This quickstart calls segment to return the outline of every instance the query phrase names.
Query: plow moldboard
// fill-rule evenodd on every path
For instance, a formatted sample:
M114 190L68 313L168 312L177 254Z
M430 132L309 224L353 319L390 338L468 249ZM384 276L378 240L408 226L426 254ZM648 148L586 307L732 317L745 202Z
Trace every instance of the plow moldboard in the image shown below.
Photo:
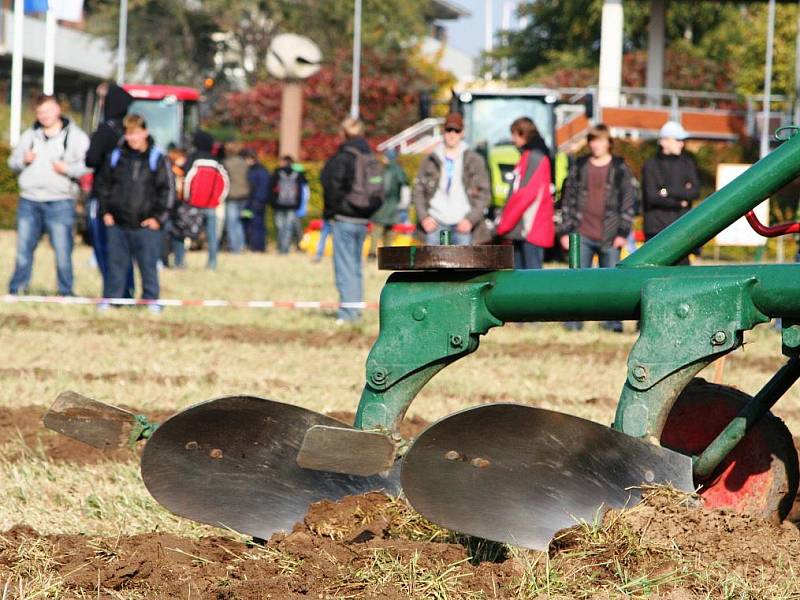
M402 473L403 490L413 507L425 517L444 527L475 536L545 551L554 534L581 521L593 522L602 508L617 508L636 504L642 496L638 487L645 483L668 483L686 491L693 491L691 458L645 442L590 421L562 413L513 404L493 404L466 410L447 417L431 426L419 436L404 458Z
M278 531L291 531L294 524L303 519L311 503L325 499L337 500L345 496L375 491L399 494L399 464L386 476L361 477L304 469L296 464L297 454L309 427L316 425L343 426L339 421L299 407L250 396L237 396L217 399L193 406L170 418L159 427L145 446L141 467L143 479L149 491L161 504L174 513L191 519L266 539Z

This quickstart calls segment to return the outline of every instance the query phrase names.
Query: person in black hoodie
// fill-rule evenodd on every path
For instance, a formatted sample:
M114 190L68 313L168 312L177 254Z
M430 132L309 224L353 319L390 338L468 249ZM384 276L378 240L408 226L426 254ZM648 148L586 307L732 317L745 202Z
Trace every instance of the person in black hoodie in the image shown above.
M165 156L156 148L142 117L133 113L124 119L124 144L114 151L102 168L96 180L101 215L107 230L108 277L104 298L119 298L123 296L128 268L132 259L136 262L141 274L144 299L155 300L159 299L159 286L157 264L162 248L161 229L168 218L172 192L171 172ZM153 312L160 312L161 306L155 303L147 306Z
M645 240L650 239L691 210L691 202L697 199L700 193L700 183L696 164L692 158L683 152L688 134L680 124L674 121L668 121L661 129L659 135L659 153L644 163L642 174L643 180L643 211ZM676 264L686 265L690 264L687 256Z
M85 164L97 173L107 161L113 150L117 147L124 132L122 122L133 100L132 96L122 88L115 84L109 84L107 88L104 99L102 121L95 132L91 135L90 144L85 156ZM99 206L97 188L96 177L94 178L87 208L89 231L95 257L105 288L108 271L106 248L106 231L98 210ZM128 288L126 292L126 297L132 297L134 286L132 266L129 272Z
M345 141L340 145L335 154L326 163L321 173L321 179L324 195L324 218L331 220L333 237L335 282L340 298L340 303L361 303L363 294L362 263L362 253L370 216L361 214L347 199L348 193L352 190L356 174L356 154L371 154L372 150L363 135L363 125L359 119L348 118L343 121L341 128ZM338 308L337 324L358 319L361 313L359 308L348 306Z

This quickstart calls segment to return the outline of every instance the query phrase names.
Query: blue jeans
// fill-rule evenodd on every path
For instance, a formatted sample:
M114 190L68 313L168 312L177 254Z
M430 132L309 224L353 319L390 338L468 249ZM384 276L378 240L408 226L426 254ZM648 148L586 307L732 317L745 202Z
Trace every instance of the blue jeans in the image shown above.
M363 295L362 262L362 253L367 231L367 225L332 220L335 284L338 291L341 303L361 302ZM361 313L361 309L340 307L337 314L338 318L345 320L355 320L359 318Z
M71 257L73 246L73 228L75 216L74 200L68 199L40 202L20 198L17 210L17 240L15 269L9 284L9 292L13 294L28 290L32 273L34 252L43 233L47 233L54 251L56 260L58 293L62 295L71 295L73 290L73 271Z
M322 227L320 231L320 235L316 255L316 259L320 261L324 254L327 238L331 231L331 221L327 219L323 221Z
M581 268L591 268L594 256L598 257L599 268L612 268L616 266L620 257L620 249L604 244L601 242L588 239L582 236L580 240L580 254ZM606 321L601 323L602 328L614 331L622 331L622 323L619 321ZM582 329L582 322L569 322L565 325L570 329Z
M440 233L444 230L449 230L451 234L451 245L470 245L472 240L472 233L461 233L456 230L456 225L447 226L439 225L434 231L425 233L425 245L440 245Z
M159 299L159 287L157 263L161 255L163 239L162 231L143 228L136 229L113 226L106 228L106 233L108 246L107 253L109 270L108 284L104 291L104 297L111 298L123 298L126 290L128 271L133 260L138 265L142 281L142 299Z
M226 232L230 251L234 253L239 253L243 251L245 246L245 235L244 228L241 217L241 212L244 207L246 200L238 199L227 199L225 206L225 214Z
M514 268L518 270L525 269L541 269L543 266L544 248L525 241L513 241L514 261Z
M281 254L287 254L290 249L294 232L295 224L297 217L294 209L275 209L274 214L275 224L277 232L277 238L278 252Z
M217 217L215 208L208 208L203 209L207 242L208 246L208 256L207 269L216 269L217 264L218 244L218 238Z
M103 281L103 290L107 285L108 269L107 248L106 227L99 213L99 201L95 198L89 199L88 210L88 223L93 252ZM124 298L134 298L135 286L133 266L131 263L128 273L126 292Z

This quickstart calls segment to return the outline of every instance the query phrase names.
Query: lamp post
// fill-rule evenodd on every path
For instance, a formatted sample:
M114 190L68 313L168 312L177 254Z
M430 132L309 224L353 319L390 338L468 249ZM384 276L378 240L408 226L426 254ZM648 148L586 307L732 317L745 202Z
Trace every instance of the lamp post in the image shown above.
M126 62L127 28L128 4L128 0L120 0L119 30L117 54L117 82L120 86L125 82Z
M353 53L351 101L350 116L355 119L359 118L360 110L360 74L361 52L361 30L362 8L362 0L355 0L354 14Z

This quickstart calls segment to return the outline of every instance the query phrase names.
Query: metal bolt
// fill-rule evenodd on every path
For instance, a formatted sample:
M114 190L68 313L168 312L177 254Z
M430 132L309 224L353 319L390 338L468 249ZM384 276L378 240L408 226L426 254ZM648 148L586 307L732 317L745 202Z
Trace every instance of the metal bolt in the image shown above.
M676 309L676 315L680 318L687 318L690 312L690 308L688 304L682 302Z
M223 458L223 452L222 450L218 448L214 448L209 452L209 456L213 459L214 459L218 460Z
M194 441L190 441L185 445L185 449L191 451L196 450L200 447L199 446L198 442Z
M456 451L453 450L449 451L445 454L445 459L450 461L461 460L462 457L460 453Z
M458 335L451 335L450 338L450 342L451 346L456 347L456 348L461 347L463 340L462 336Z
M379 367L374 370L370 376L372 382L379 385L384 383L387 379L388 373L384 368Z
M712 345L721 345L725 343L727 339L727 334L723 331L717 331L712 337L711 341Z
M486 459L479 457L475 457L471 462L472 467L483 469L490 465L490 461Z
M636 380L641 381L645 380L647 377L647 370L644 366L638 365L633 370L633 375Z
M426 308L420 306L415 308L412 313L413 319L417 321L421 321L425 319L427 312Z

